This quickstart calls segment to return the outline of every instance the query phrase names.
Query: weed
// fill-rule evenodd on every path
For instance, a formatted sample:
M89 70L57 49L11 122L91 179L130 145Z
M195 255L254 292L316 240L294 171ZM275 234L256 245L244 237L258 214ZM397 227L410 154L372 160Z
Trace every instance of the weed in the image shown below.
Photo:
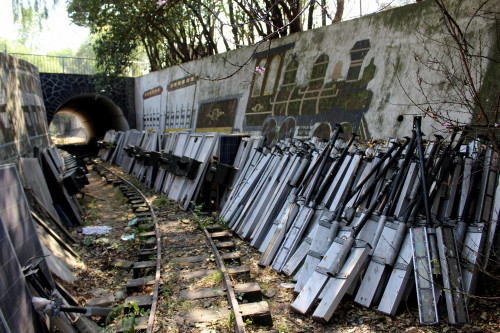
M210 219L203 217L204 215L203 208L203 204L197 205L193 202L190 203L193 205L194 222L199 225L202 229L206 228L210 223Z
M155 206L162 207L166 206L169 202L168 198L162 195L161 195L153 201L153 203Z
M87 203L87 209L95 209L96 207L96 203L95 201L97 200L93 199Z
M211 214L211 218L214 224L217 224L224 228L228 227L227 226L227 221L223 219L220 215L220 212L216 211Z
M147 316L148 313L149 312L143 309L140 309L136 302L130 302L125 305L120 305L114 308L108 315L105 320L105 325L108 326L112 322L116 320L120 321L123 328L123 332L130 333L135 332L135 321L136 317L140 316L142 317ZM126 313L124 312L125 308L128 308L130 312Z
M93 241L93 237L87 236L84 238L84 242L85 246L89 247L90 246L92 245Z
M244 293L235 293L235 298L239 300L240 301L242 301L244 296Z

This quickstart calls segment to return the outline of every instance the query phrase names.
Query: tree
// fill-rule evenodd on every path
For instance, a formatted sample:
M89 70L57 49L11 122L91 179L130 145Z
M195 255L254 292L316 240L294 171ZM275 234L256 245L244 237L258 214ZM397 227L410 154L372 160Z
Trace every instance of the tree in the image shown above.
M52 8L57 4L59 0L12 0L12 6L14 18L15 23L19 21L24 29L35 23L40 27L42 21L48 18L50 8Z
M345 0L336 0L336 12L333 19L324 0L319 6L316 1L292 0L260 0L256 1L238 0L221 0L217 1L201 0L159 0L156 4L150 0L125 0L117 2L110 0L70 0L68 10L70 16L74 23L91 28L92 33L98 35L94 47L101 69L110 74L119 74L144 52L147 56L152 71L195 59L220 53L246 45L251 45L290 34L319 26L318 17L325 26L327 16L334 22L338 22L342 16Z

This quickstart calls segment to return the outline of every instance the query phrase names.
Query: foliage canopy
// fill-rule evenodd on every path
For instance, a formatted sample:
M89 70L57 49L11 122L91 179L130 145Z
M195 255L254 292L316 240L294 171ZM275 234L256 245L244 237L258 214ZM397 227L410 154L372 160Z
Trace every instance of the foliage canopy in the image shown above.
M331 15L324 1L288 0L279 1L273 0L258 0L254 1L240 0L160 0L156 3L152 0L69 0L68 12L74 23L91 28L91 33L98 35L94 47L100 68L105 72L112 75L121 74L127 66L141 54L146 54L152 71L157 70L180 63L234 49L244 45L250 45L296 32L327 24L327 18L331 22L341 21L345 0L336 0L335 15Z

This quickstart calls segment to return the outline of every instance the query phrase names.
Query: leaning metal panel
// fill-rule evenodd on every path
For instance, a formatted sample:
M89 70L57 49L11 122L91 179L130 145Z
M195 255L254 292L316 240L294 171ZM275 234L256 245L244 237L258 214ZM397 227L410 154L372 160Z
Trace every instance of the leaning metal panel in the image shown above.
M17 259L16 254L3 220L0 216L0 318L0 332L35 332L35 326L34 315L31 305L31 298L28 292L25 278L21 271L20 265Z
M16 255L21 266L26 266L35 259L44 256L36 231L21 183L17 169L14 164L0 165L0 199L0 214L5 228L13 244ZM42 261L40 266L45 276L53 286L53 282L45 261Z

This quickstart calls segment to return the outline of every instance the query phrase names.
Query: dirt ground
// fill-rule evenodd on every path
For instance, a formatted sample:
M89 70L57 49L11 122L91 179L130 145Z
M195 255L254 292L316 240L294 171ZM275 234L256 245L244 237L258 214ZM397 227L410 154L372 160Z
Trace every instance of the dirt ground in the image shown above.
M272 328L260 327L249 323L246 328L249 332L272 330L283 332L337 332L341 333L366 332L500 332L500 306L498 297L500 284L498 279L499 273L492 276L481 275L477 289L480 296L471 299L469 310L471 323L460 327L448 326L445 306L440 307L441 324L434 326L418 325L418 311L416 307L415 294L410 296L408 302L402 305L396 316L390 317L371 309L367 309L357 306L348 295L342 301L330 323L323 325L314 321L309 317L296 314L290 310L290 304L294 298L293 289L290 288L291 279L279 274L268 268L262 268L257 265L260 253L246 244L242 239L236 239L243 262L251 267L251 279L259 283L270 306L274 324ZM134 261L138 243L134 240L125 241L120 238L134 232L126 223L135 217L121 192L92 172L89 176L90 185L84 187L84 195L80 201L85 213L85 225L104 225L112 227L111 232L104 236L85 236L75 230L72 232L79 241L77 248L87 268L76 272L77 281L69 287L82 305L94 297L99 292L106 292L116 296L111 306L119 310L123 300L119 291L124 291L124 284L130 277L130 268L122 268L115 265L116 259ZM199 328L186 327L179 318L186 305L177 299L177 293L183 287L172 283L177 270L172 262L172 255L175 251L171 246L173 242L163 242L162 257L162 275L156 325L157 332L232 332L230 321L223 321ZM154 206L160 221L161 234L167 234L175 228L184 227L183 231L198 233L197 220L191 213L181 211L176 203L154 194L129 176L125 176L144 191L150 202L155 202ZM103 326L103 331L114 331L117 320L108 324L106 329L103 320L99 324Z

